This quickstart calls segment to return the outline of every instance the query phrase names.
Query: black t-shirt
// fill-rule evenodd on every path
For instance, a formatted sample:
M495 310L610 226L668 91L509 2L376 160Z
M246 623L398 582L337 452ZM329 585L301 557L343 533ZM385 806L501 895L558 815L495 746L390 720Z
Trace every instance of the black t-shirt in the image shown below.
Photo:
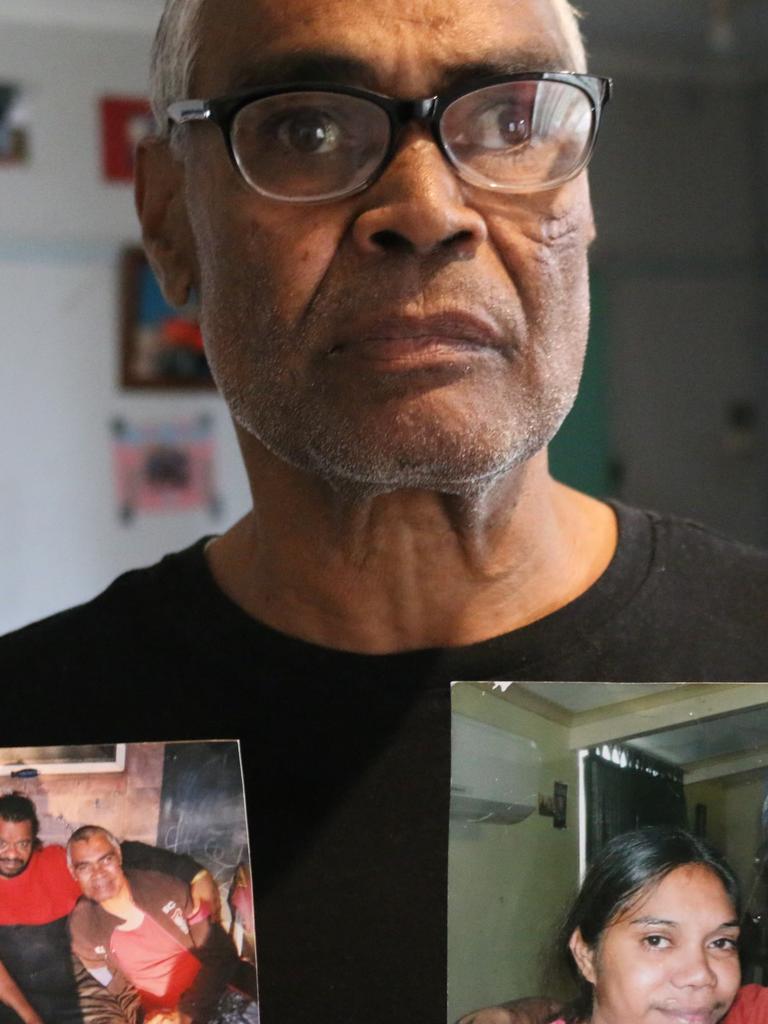
M92 602L19 631L0 641L0 677L5 687L0 745L226 738L241 738L256 899L257 936L263 1024L390 1024L394 1021L442 1024L446 1013L447 844L450 770L450 681L458 679L666 681L768 681L768 555L729 542L696 525L617 506L620 545L610 566L593 587L565 608L518 631L467 647L373 656L333 651L291 638L250 619L219 590L207 569L202 542L147 569L128 573Z

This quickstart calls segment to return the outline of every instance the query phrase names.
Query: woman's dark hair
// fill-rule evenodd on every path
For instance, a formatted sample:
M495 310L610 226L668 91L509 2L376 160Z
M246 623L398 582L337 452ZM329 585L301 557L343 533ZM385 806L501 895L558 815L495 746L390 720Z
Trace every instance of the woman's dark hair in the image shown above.
M689 865L700 865L711 871L721 882L738 918L741 913L739 886L732 869L708 843L681 828L673 827L647 827L612 838L599 853L586 873L583 883L559 932L558 947L560 958L565 960L579 990L576 1000L567 1007L564 1017L568 1024L591 1019L594 987L581 974L568 945L572 935L578 928L586 944L596 950L604 930L650 886L654 886L675 869Z

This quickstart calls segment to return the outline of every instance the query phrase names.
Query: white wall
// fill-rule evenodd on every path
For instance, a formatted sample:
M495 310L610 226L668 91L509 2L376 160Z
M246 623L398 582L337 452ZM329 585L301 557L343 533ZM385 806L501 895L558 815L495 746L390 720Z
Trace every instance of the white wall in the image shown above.
M118 329L117 255L122 245L139 241L130 188L101 181L98 144L98 98L105 93L144 95L153 18L149 3L143 3L143 28L135 16L125 19L126 28L77 28L48 19L25 25L10 7L0 12L0 79L22 83L30 92L32 162L21 168L0 168L0 437L0 633L93 595L122 570L156 560L163 552L186 545L202 534L221 530L248 507L247 489L227 411L217 396L127 393L117 387ZM117 518L112 480L109 422L116 415L142 420L177 419L203 410L212 414L218 447L217 484L225 505L220 521L198 512L141 518L124 527ZM131 5L106 4L106 25L121 24L120 17ZM27 14L43 11L44 2L24 0ZM84 0L72 6L87 14Z

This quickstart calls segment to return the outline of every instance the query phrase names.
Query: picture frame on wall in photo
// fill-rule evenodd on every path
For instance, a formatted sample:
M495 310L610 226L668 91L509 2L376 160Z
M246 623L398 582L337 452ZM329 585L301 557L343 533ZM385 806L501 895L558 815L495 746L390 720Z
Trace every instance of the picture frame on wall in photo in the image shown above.
M209 391L215 388L206 358L194 300L182 309L174 309L166 301L144 252L140 247L129 247L123 250L120 263L121 299L120 338L121 342L120 381L123 388L145 390L194 390Z

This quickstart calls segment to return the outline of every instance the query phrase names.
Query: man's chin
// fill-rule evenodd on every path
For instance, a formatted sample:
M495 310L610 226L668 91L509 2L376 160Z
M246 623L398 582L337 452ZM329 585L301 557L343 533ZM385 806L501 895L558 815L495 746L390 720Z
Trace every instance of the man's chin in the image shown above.
M21 861L5 862L0 862L0 877L5 877L9 878L16 877L24 871L27 865L27 862Z
M399 446L391 440L379 446L362 443L355 447L342 444L321 446L304 451L297 460L298 467L324 479L333 488L340 491L348 490L373 495L405 490L419 490L459 496L469 496L485 491L501 478L529 460L543 445L537 444L496 449L479 445L450 445L436 435L429 444L419 446L409 442Z

